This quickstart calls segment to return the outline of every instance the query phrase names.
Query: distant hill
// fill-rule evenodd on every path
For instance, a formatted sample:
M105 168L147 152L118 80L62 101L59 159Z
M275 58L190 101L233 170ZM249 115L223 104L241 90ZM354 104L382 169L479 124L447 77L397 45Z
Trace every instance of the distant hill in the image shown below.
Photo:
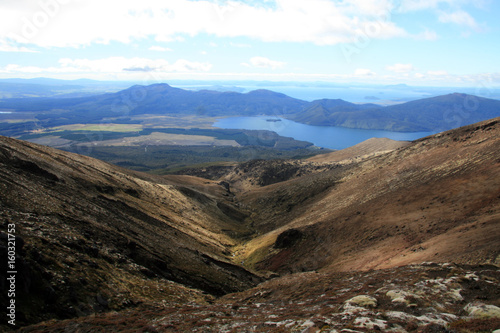
M376 104L355 104L339 99L325 99L309 102L293 98L284 94L262 89L246 93L205 90L195 91L180 89L163 83L146 86L136 85L119 92L73 98L14 98L0 100L0 110L34 113L39 125L46 128L56 126L79 123L95 123L107 118L122 119L145 114L162 115L196 115L217 117L228 116L246 116L267 115L284 117L301 123L313 125L410 132L428 131L435 132L454 128L500 116L500 101L457 93L418 100L396 105L384 107ZM13 127L26 128L22 123L0 125L0 133L10 135L6 130Z
M429 131L436 132L451 129L500 116L500 101L465 94L456 93L418 100L392 106L382 107L375 104L354 104L339 100L326 100L316 101L302 112L290 118L295 121L311 125L330 126L338 126L351 128L414 132L423 131Z
M420 126L423 130L436 132L456 128L500 116L500 101L498 100L484 98L466 94L454 93L430 98L422 99L388 107L383 114L385 116L389 115L392 119L399 120L408 123L414 124L415 127ZM382 115L380 110L378 114Z
M378 105L369 103L370 104L357 104L348 102L341 99L324 99L311 102L311 104L301 112L292 116L291 119L298 122L312 125L327 126L343 126L338 124L344 124L347 117L351 114L355 115L358 112L366 110L372 111L376 109L380 109L383 107Z
M267 90L258 90L243 94L235 92L222 92L206 90L194 91L171 87L167 84L155 84L147 86L136 85L119 92L87 97L59 99L49 98L37 98L7 99L0 101L0 109L10 109L18 111L40 111L59 110L58 112L45 114L43 119L56 119L65 118L67 122L89 122L99 120L105 117L113 117L146 114L196 114L210 116L244 115L248 116L259 115L285 115L302 110L309 102L292 98L285 95Z
M45 78L21 79L0 79L0 99L13 98L34 98L38 97L69 98L90 96L103 94L107 92L114 92L122 90L131 86L132 82L110 81L97 81L88 79L64 80Z

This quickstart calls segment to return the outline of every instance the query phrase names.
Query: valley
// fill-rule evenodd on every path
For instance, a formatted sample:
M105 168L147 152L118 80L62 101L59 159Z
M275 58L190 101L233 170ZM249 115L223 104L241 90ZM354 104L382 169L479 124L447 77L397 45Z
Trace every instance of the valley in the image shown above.
M499 61L500 1L404 0L260 0L90 1L64 0L0 1L0 308L0 333L500 333L500 78Z
M499 271L500 175L500 118L496 118L405 143L374 139L348 149L304 159L251 160L186 169L181 174L160 176L126 169L92 158L10 138L0 137L1 235L6 235L8 223L16 225L18 274L17 319L22 332L118 330L122 328L145 332L194 331L306 332L365 331L424 332L430 331L485 332L498 328L500 305Z

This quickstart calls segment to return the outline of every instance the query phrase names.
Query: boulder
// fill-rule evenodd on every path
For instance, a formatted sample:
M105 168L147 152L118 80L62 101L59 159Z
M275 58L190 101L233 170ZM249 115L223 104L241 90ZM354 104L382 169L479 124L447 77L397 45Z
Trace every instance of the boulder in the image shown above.
M500 308L496 306L479 303L469 303L464 309L471 317L480 319L499 318L500 318Z
M345 304L349 304L349 305L353 306L366 307L364 308L371 307L376 307L377 305L377 299L373 297L366 295L360 295L352 298L346 301L345 300Z

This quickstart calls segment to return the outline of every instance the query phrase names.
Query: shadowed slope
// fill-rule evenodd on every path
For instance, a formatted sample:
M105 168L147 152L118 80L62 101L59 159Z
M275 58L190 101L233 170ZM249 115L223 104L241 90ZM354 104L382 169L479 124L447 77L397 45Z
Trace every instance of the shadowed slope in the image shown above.
M218 295L245 289L260 281L259 277L229 262L227 249L236 243L231 236L238 237L249 232L240 219L245 216L226 196L227 190L216 183L187 176L171 177L171 181L161 178L133 172L90 158L0 136L0 208L2 216L2 239L9 223L15 226L19 271L17 283L19 300L29 298L29 302L19 302L18 315L28 322L38 319L56 317L63 318L110 308L117 309L150 299L185 299L205 298L200 293L168 281L172 281ZM156 285L150 293L136 286L140 280Z

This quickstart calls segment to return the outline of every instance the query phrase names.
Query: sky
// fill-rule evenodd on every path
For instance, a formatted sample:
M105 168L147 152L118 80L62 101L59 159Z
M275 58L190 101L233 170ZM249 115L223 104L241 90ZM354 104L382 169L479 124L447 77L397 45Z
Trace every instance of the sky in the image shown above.
M64 79L130 80L167 82L174 79L205 80L241 80L354 82L380 84L398 84L443 86L500 87L500 0L259 0L255 1L193 0L0 0L0 78L23 78L46 77Z

